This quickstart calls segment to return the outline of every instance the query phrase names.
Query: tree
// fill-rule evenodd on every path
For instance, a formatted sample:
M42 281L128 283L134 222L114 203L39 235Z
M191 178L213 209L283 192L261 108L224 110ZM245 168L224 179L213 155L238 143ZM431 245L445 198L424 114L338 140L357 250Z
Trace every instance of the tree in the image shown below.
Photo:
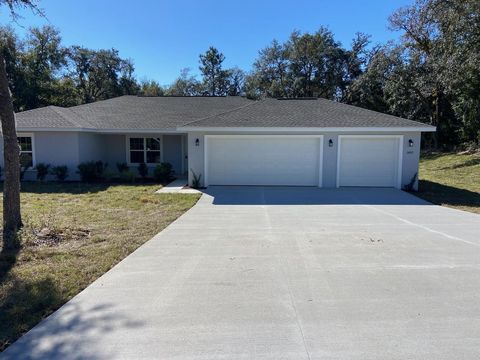
M165 94L169 96L195 96L202 95L202 90L203 90L201 85L195 77L190 75L190 70L191 69L187 68L182 69L179 77L165 90Z
M351 93L350 88L359 77L364 73L370 54L366 47L370 44L370 36L362 33L357 33L355 38L353 40L350 50L345 51L345 71L343 83L341 87L341 92L340 101L343 102L349 103L353 100L350 97Z
M18 88L15 95L19 103L21 103L20 110L27 110L54 104L56 98L59 94L57 85L58 75L66 64L66 50L61 44L61 39L59 31L51 26L44 26L41 28L30 28L25 42L23 51L20 54L20 65L23 76L24 85Z
M226 94L229 96L241 96L245 94L245 80L246 76L244 71L237 67L227 70L227 89Z
M72 46L69 51L70 69L69 75L74 82L82 103L88 103L127 94L135 94L138 90L133 74L134 68L132 62L121 58L116 49L109 49L93 50L77 46Z
M164 94L164 90L160 85L160 84L155 81L143 80L140 84L140 88L138 94L142 96L163 96Z
M121 60L120 67L120 75L118 87L119 87L119 93L122 95L133 95L138 94L140 88L134 76L134 69L133 60L129 59Z
M203 76L203 82L207 94L211 96L219 96L227 94L229 72L222 68L222 64L226 57L214 47L210 47L205 53L200 55L200 66L199 68Z
M293 87L293 95L303 97L319 96L330 99L335 99L339 91L343 86L344 66L346 54L338 42L336 42L331 32L322 26L318 31L313 34L308 33L302 34L296 31L292 33L287 44L287 51L289 62L289 67L294 80Z
M0 51L0 119L2 127L3 140L4 144L4 164L5 172L3 204L3 249L10 249L20 246L16 240L16 234L18 230L22 225L20 206L20 171L19 150L15 125L15 118L13 105L6 69L6 64L3 51ZM8 7L12 16L16 17L15 10L19 7L28 7L39 13L35 0L0 0L0 6L4 5Z
M387 83L390 79L393 64L398 60L397 53L388 46L378 46L370 51L365 62L365 68L360 75L353 80L347 90L345 101L350 104L361 107L382 112L389 112L389 107L387 102L385 90Z
M289 63L287 52L285 45L273 40L270 46L260 50L259 55L253 65L253 72L247 78L247 96L257 98L263 95L270 97L287 97L291 95L291 82L290 75L288 71Z
M344 50L334 38L332 33L322 26L316 33L301 33L295 30L284 44L274 40L269 46L259 52L259 56L253 66L253 72L247 77L247 95L253 97L265 96L274 97L305 97L320 96L325 98L338 100L343 98L347 87L356 70L354 61L365 45L359 41L356 52Z
M435 137L438 146L446 147L452 144L467 141L479 142L480 117L478 91L480 75L480 3L475 0L451 0L447 1L435 0L417 0L414 4L397 10L390 18L391 28L403 32L401 44L404 50L404 57L409 64L419 72L413 91L424 105L428 117L420 119L438 127Z
M6 70L15 111L18 111L24 108L24 100L20 97L16 95L21 93L26 86L25 74L21 65L21 59L23 52L24 45L17 35L11 27L0 27L0 44L5 62Z

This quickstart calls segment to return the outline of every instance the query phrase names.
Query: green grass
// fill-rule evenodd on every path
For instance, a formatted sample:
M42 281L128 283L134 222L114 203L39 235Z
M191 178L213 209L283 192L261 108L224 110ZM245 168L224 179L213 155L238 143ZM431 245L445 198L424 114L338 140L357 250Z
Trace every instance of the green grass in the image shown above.
M420 161L419 180L420 178L419 191L416 195L432 203L459 209L476 213L480 213L480 154L423 154Z
M195 204L200 196L187 194L154 194L159 185L109 185L103 184L93 185L77 183L23 183L21 199L22 203L22 214L25 225L20 236L23 248L16 254L6 253L0 254L0 351L2 350L44 318L57 309L142 244L164 228ZM38 232L47 227L51 233L46 242L39 242Z

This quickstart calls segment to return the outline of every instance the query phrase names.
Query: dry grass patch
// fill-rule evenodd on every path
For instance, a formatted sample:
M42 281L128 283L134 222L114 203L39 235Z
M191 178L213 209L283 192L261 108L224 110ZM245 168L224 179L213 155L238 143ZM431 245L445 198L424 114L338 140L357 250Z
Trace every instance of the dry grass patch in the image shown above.
M0 350L2 350L43 318L58 308L142 244L164 228L195 204L200 195L192 194L154 194L159 185L119 185L68 183L63 184L49 183L23 183L22 188L22 212L25 225L20 234L22 247L18 254L0 254Z

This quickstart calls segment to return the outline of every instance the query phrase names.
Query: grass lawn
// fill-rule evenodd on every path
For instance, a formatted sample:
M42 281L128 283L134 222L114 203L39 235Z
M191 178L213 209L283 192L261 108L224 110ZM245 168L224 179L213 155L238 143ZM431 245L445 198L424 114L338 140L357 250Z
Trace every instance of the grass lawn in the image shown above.
M419 191L416 195L432 203L455 208L476 213L480 213L480 154L426 154L421 157L419 175L420 182L419 187Z
M23 218L25 225L21 235L22 247L18 254L0 254L0 351L79 292L142 244L168 225L196 203L200 195L180 194L154 194L159 185L109 185L101 184L93 185L77 183L23 183L21 197Z

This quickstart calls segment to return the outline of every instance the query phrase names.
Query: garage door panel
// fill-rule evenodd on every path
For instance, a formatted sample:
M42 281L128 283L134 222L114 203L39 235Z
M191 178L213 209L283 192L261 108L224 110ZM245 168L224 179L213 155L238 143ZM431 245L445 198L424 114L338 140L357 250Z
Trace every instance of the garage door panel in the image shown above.
M319 180L319 167L320 139L316 137L274 137L252 136L237 136L233 137L209 137L207 146L206 161L208 184L213 185L281 185L318 186Z
M396 137L347 137L340 140L339 165L339 186L356 186L397 187L399 163L400 139Z

